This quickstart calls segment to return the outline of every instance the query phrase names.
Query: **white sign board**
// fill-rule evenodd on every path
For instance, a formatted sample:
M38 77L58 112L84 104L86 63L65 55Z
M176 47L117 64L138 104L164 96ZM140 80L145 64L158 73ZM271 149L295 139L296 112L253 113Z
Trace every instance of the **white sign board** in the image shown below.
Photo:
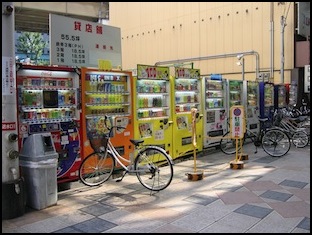
M15 58L11 57L4 57L3 55L2 60L2 95L15 95L16 85L15 80Z
M49 14L50 38L50 63L53 65L74 66L83 67L98 67L98 60L109 60L114 68L122 66L121 47L121 32L120 28L110 26L72 18L53 14Z
M305 78L304 83L304 92L306 93L310 93L310 65L305 65L305 69L304 74Z

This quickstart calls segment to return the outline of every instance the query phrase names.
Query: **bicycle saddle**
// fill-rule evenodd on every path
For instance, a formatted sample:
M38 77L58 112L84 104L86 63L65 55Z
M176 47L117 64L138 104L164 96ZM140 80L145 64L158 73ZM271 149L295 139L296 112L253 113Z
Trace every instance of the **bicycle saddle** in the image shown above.
M136 146L137 146L145 141L143 140L138 140L130 139L130 142Z

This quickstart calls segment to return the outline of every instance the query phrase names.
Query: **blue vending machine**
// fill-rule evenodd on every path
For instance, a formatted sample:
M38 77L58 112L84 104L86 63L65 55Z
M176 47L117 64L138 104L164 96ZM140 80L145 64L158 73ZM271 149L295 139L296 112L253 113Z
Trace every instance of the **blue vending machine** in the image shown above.
M266 118L264 117L272 118L274 111L274 83L266 82L259 82L259 113L261 118Z

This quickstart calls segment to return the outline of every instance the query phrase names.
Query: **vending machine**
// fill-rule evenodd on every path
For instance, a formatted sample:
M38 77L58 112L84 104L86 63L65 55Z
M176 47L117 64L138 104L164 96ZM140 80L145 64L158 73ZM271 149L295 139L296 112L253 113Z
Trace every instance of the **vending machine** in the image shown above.
M235 80L227 80L228 82L228 87L227 85L228 91L227 90L228 98L228 109L235 105L243 105L243 94L244 90L243 85L243 81Z
M244 81L244 90L243 94L245 95L244 102L245 111L247 128L254 133L258 133L260 127L259 124L259 83L256 81Z
M91 68L83 67L81 68L82 118L81 124L82 134L82 141L83 145L82 157L84 158L94 151L94 150L90 143L91 138L103 138L104 135L108 133L108 129L105 127L118 126L122 126L122 129L116 129L113 131L114 135L110 140L122 157L128 160L133 153L134 147L129 140L134 137L133 124L133 113L131 95L132 95L131 86L132 75L131 72L121 71L102 71L96 68ZM108 117L106 125L104 122L106 115ZM128 165L128 162L124 161L124 165Z
M145 144L157 145L163 149L172 156L172 118L170 110L171 104L169 74L169 67L155 66L137 64L137 77L134 77L132 81L133 95L133 106L135 111L133 116L134 134L135 139L143 139Z
M20 149L27 137L33 134L50 132L52 136L56 150L58 154L57 179L59 183L74 181L78 179L78 171L81 160L81 140L80 113L79 72L75 69L67 67L41 66L17 64L16 78L17 80L18 111L19 141Z
M227 93L227 81L220 75L215 74L208 77L203 77L202 82L203 83L202 88L203 99L202 104L204 105L203 110L203 128L204 132L203 137L203 147L205 148L214 146L219 145L220 141L221 140L217 138L218 136L222 137L227 131L227 109L226 105Z
M289 101L289 85L287 84L275 84L274 87L274 109L278 109L287 107L287 105Z
M259 82L259 113L261 118L265 118L266 117L272 118L273 117L274 109L274 83L266 82Z
M288 106L293 107L297 104L298 94L298 86L295 82L291 82L293 83L289 84L289 91Z
M198 69L192 69L179 67L175 67L175 77L171 77L171 87L172 101L171 105L172 107L173 129L173 137L172 141L173 147L173 153L172 157L176 158L188 155L194 152L195 147L192 141L193 139L193 132L192 125L193 117L191 112L194 107L196 110L196 127L195 125L196 133L196 151L200 153L203 149L203 111L201 103L202 98L200 70Z

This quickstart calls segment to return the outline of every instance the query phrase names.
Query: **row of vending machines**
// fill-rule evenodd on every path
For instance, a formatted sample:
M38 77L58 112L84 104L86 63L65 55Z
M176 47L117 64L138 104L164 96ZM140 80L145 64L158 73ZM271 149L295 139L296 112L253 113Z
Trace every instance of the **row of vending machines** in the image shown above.
M256 82L227 80L219 75L201 76L199 69L179 68L174 68L174 76L170 76L170 68L163 66L137 65L137 72L134 77L131 71L102 71L98 69L85 67L79 68L25 65L18 64L16 72L19 146L21 149L25 140L30 134L50 132L59 157L57 171L58 183L74 181L78 179L78 170L82 160L93 151L89 139L103 135L106 131L104 121L105 114L110 117L110 125L122 126L125 128L116 130L111 140L120 154L127 159L131 158L134 148L130 143L130 139L144 139L146 144L158 145L166 150L174 159L190 154L195 150L200 153L204 148L218 145L219 141L212 137L222 136L228 129L227 120L231 106L236 105L245 105L247 122L250 129L258 129L258 115L266 116L276 103L280 108L287 104L284 93L287 86L277 86L270 83L260 83ZM192 113L193 108L197 109L195 117ZM195 137L192 128L196 128Z
M214 138L221 136L227 132L229 127L228 122L230 108L235 105L243 106L245 110L247 128L256 134L259 130L259 118L272 118L275 109L287 107L289 103L289 84L276 84L269 82L246 81L238 80L228 80L221 77L221 75L210 75L212 76L203 77L203 84L204 124L204 148L210 147L219 144L220 138Z

